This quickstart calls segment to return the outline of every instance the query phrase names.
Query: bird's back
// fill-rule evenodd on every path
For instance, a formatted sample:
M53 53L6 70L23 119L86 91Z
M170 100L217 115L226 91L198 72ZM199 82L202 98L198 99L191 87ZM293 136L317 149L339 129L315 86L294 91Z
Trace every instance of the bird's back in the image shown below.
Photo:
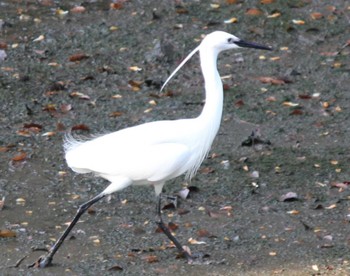
M116 176L121 175L129 177L132 181L140 181L144 180L153 181L167 180L183 173L195 166L199 157L198 145L200 144L198 137L195 133L198 127L195 123L195 119L184 119L186 120L162 121L152 122L124 129L86 141L78 141L71 137L67 137L65 142L66 158L68 165L75 171L81 173L86 173L93 172L109 179L108 176ZM193 138L197 137L197 142Z

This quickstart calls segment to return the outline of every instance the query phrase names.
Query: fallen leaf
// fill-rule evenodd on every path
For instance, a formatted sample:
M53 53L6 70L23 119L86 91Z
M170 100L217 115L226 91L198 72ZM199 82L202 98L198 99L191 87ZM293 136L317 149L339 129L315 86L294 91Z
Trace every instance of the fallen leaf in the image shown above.
M296 215L300 213L300 211L296 210L290 210L292 211L287 211L288 214Z
M209 233L210 232L204 229L199 229L197 232L198 237L208 237L212 235Z
M304 25L305 23L305 21L301 20L299 20L293 19L292 22L297 25Z
M244 14L249 15L257 16L262 14L262 11L260 9L254 8L249 8L246 12L246 13Z
M190 12L184 7L179 5L177 6L176 7L176 13L179 14L187 14Z
M289 114L292 115L302 115L303 113L304 112L300 109L295 109Z
M346 181L342 182L335 182L331 183L331 186L334 187L342 189L346 189L349 188L350 182L350 181Z
M31 130L29 131L35 132L37 133L41 131L42 127L42 125L34 123L27 123L29 124L24 124L23 128L26 129Z
M66 113L70 111L72 109L72 105L70 104L62 104L60 107L60 109L62 113Z
M2 210L5 204L5 195L4 197L3 195L2 200L0 200L0 212Z
M189 238L188 242L191 244L197 244L197 245L201 244L205 244L207 243L203 241L199 241L195 239L191 238Z
M139 81L129 80L128 84L131 86L133 91L139 91L141 88L142 83L143 85L143 81Z
M216 9L220 8L220 4L215 3L211 3L210 6L212 9Z
M324 208L330 210L335 208L338 206L336 204L332 204L329 206L328 206Z
M274 12L274 13L267 16L267 18L276 18L281 16L281 13L279 12Z
M314 20L322 19L323 18L323 14L318 12L314 12L310 14L311 18Z
M290 201L294 201L299 199L297 194L294 192L289 192L285 194L281 196L280 195L279 201L283 202Z
M118 265L115 265L111 267L107 270L110 271L123 271L123 268L122 267Z
M88 131L90 130L88 126L84 124L80 124L73 126L71 130L73 131L80 130L84 131Z
M131 66L130 65L129 70L136 72L142 71L142 68L141 68L137 66Z
M215 169L210 167L206 167L202 169L201 168L201 173L206 174L210 174L216 171L215 170Z
M27 154L24 152L22 152L18 154L13 157L12 156L12 161L17 162L25 160L27 158Z
M286 80L273 77L257 77L259 78L257 79L263 83L267 83L275 85L279 85L287 83L291 82L290 81L286 81Z
M290 101L286 101L281 104L284 106L291 107L295 107L300 105L298 103L288 102Z
M154 263L159 261L157 256L153 255L149 255L147 256L143 256L145 257L141 258L149 263Z
M305 100L312 99L312 96L304 94L300 94L297 96L301 99Z
M276 0L261 0L260 3L263 4L270 4L274 2Z
M73 7L70 11L72 13L82 13L86 11L86 8L82 6L77 6Z
M0 229L0 238L3 238L16 237L16 232L6 229Z
M56 109L56 105L54 104L46 104L43 108L42 110L45 111L50 112L54 112L58 111Z
M235 17L233 17L229 19L224 21L225 24L237 23L238 21L239 20Z
M86 100L90 100L90 97L87 95L80 92L74 91L70 93L71 98L72 97L76 97L80 99Z
M69 57L69 61L74 62L80 61L85 59L89 58L89 56L83 53L79 53L72 55Z
M40 36L33 40L33 42L39 42L45 39L44 35L40 35Z
M0 49L5 50L8 48L7 43L6 42L0 41Z
M109 117L119 117L123 115L123 113L121 112L115 111L117 112L113 112L109 114Z

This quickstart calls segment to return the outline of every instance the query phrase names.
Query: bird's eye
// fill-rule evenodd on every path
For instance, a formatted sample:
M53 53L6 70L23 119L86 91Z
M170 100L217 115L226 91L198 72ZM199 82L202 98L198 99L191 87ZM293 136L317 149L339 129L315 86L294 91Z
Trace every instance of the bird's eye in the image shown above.
M233 43L233 38L228 38L227 41L229 43Z

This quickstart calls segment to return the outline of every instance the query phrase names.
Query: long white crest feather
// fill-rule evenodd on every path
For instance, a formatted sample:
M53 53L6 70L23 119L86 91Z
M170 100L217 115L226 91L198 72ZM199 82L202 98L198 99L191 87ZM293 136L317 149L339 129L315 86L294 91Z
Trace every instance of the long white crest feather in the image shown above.
M165 81L160 90L161 93L163 89L166 85L172 78L181 68L198 50L199 52L200 45L198 46L183 60L180 64L171 74L166 81Z

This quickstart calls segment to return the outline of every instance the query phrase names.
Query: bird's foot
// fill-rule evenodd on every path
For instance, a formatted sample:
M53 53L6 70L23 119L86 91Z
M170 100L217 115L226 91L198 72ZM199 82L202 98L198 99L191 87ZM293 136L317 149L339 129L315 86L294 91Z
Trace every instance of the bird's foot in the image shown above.
M28 267L35 268L44 268L51 265L52 261L52 257L45 255L47 256L42 256L32 264Z
M188 257L186 256L188 264L195 265L211 264L213 262L207 259L211 256L209 254L199 253L195 253L188 256Z

